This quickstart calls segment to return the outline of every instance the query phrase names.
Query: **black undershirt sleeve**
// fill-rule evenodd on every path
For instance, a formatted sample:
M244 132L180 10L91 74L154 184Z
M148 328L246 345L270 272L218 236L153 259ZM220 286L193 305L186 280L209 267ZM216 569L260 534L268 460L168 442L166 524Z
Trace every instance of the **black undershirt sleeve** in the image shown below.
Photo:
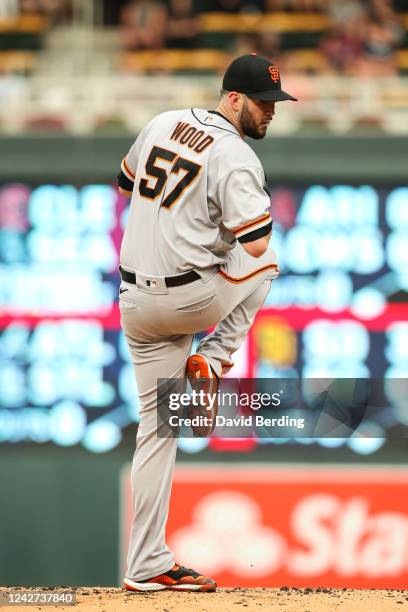
M117 176L117 182L118 186L127 191L132 192L134 186L134 182L129 179L123 172L122 169Z
M254 241L267 235L271 232L272 228L272 220L271 222L264 226L237 239L241 243L246 243Z

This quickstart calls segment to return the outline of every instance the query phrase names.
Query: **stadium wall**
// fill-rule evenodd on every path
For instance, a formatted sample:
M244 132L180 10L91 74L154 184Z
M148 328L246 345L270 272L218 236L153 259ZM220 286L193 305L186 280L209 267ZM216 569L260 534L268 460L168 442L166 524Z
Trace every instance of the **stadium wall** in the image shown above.
M275 137L261 141L251 141L252 146L261 158L266 174L272 179L299 181L306 179L360 181L396 183L406 180L406 152L408 148L408 137L352 136L335 137L323 136ZM36 180L105 180L114 179L121 160L130 147L134 138L112 136L76 137L48 136L42 135L2 138L2 149L8 154L3 156L0 168L0 179L9 181L21 178Z

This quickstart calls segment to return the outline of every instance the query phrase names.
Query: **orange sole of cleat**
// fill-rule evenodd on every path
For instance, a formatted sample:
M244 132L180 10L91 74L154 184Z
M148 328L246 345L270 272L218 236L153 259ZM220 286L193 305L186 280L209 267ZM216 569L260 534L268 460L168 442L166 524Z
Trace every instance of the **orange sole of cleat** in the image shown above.
M193 355L188 358L186 369L188 378L205 379L214 379L215 376L208 361L204 356L200 355Z
M195 354L188 357L186 368L186 375L190 382L192 389L201 393L205 393L207 398L216 395L218 390L219 380L213 372L207 358L199 354ZM204 399L200 405L190 405L188 412L189 418L193 419L198 416L207 420L191 425L193 431L194 437L208 437L214 430L216 423L216 417L218 413L218 402L215 396L215 401L211 404L208 399Z

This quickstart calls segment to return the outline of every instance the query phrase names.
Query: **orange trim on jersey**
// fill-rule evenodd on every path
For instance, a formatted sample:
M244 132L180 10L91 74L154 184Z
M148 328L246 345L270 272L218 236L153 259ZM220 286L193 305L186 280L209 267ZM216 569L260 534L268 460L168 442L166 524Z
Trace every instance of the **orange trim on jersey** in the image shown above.
M264 222L267 220L271 219L269 213L263 215L255 220L247 223L232 231L234 235L245 230Z
M263 272L269 269L274 269L278 271L280 270L277 264L271 264L264 266L243 277L233 277L229 275L222 270L219 270L218 273L226 280L234 284L238 284L242 283Z
M126 158L124 158L122 163L123 163L125 169L132 178L133 180L135 179L135 175L129 168L126 162Z

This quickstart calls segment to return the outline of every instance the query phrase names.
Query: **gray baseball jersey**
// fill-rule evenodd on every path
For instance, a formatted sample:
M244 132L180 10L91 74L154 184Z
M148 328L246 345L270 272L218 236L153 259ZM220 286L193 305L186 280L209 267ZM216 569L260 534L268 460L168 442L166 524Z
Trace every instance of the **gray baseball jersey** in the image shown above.
M269 213L270 199L264 188L264 174L259 160L229 121L214 112L198 109L167 112L153 119L142 132L123 161L118 184L133 194L121 252L121 265L125 271L135 272L134 281L123 279L119 301L122 325L128 344L135 373L140 401L140 420L132 469L132 489L133 515L128 554L126 576L135 584L166 572L175 565L174 555L165 542L165 532L177 444L177 439L160 435L157 414L157 382L159 378L183 378L195 333L215 327L214 331L201 339L195 350L206 359L219 378L233 366L232 357L242 344L278 272L275 255L270 248L259 258L251 257L239 243L249 242L268 234L272 223ZM211 272L181 285L169 285L164 278L192 270ZM143 282L146 275L158 277L157 283Z
M249 242L269 234L272 222L269 212L270 200L265 188L265 177L261 163L251 147L245 143L234 126L218 113L201 109L183 109L164 113L154 118L143 130L122 162L118 183L133 194L120 254L120 265L126 269L154 275L174 275L194 269L207 269L223 263L236 242Z

